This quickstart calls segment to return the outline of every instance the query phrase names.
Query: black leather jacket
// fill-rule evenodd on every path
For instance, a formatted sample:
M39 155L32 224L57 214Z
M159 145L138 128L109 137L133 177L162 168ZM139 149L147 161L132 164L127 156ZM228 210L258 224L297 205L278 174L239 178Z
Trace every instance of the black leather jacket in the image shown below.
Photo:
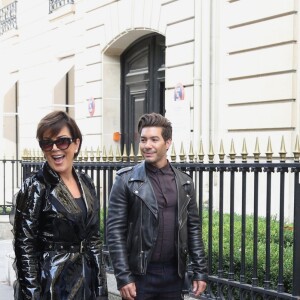
M107 224L107 240L111 259L117 281L118 289L131 282L135 281L134 274L141 275L145 274L147 269L147 265L151 256L156 240L158 232L158 205L149 178L146 177L145 161L135 166L122 169L118 172L110 194ZM188 255L193 271L193 280L206 280L207 276L207 269L203 243L200 228L198 210L195 199L194 187L190 177L186 174L172 167L175 174L178 193L177 238L175 247L178 258L178 275L183 278L186 269L187 259Z
M57 174L45 163L41 170L24 181L23 185L16 198L16 207L13 231L14 237L15 262L16 280L14 284L15 292L15 299L50 299L54 300L73 299L83 300L100 299L107 299L107 290L106 277L102 258L99 225L99 201L96 196L95 187L89 176L83 173L78 174L73 170L81 189L83 197L87 207L87 216L84 220L79 206Z

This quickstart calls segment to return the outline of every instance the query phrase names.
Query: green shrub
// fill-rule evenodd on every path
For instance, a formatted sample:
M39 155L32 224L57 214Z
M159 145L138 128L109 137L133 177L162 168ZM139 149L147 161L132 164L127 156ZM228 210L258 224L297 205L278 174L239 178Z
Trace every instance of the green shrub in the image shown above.
M285 224L284 229L284 258L283 283L285 292L291 293L292 287L293 263L293 228L291 224ZM279 266L279 222L273 217L270 226L270 284L272 289L277 290ZM266 259L266 219L259 216L258 220L257 249L258 254L257 261L257 271L258 285L264 287ZM253 228L254 216L246 216L245 251L245 282L252 285L253 269ZM234 280L240 281L241 265L241 257L242 217L236 214L234 216L234 261L233 266ZM212 245L212 264L211 269L213 275L217 275L219 267L219 212L213 212ZM224 278L228 274L230 259L230 214L223 214L223 264ZM206 209L203 213L203 238L206 248L208 252L208 212Z
M4 206L0 206L0 214L9 214L11 211L11 206L5 206L5 209Z
M104 231L105 227L104 220L104 211L102 208L100 211L100 235L102 242L104 239Z

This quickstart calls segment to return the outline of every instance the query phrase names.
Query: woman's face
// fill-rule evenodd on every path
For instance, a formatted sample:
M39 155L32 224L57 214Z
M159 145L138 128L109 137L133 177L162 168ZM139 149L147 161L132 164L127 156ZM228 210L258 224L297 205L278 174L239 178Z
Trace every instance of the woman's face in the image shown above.
M64 126L59 133L55 136L51 136L51 131L46 131L43 136L43 143L47 144L49 142L46 148L41 147L44 154L45 158L52 169L61 175L68 175L72 174L72 168L73 164L74 154L77 153L79 147L80 141L79 139L73 140L70 144L72 137L69 130L67 126ZM58 141L58 147L55 143L51 148L51 142L56 142L54 141ZM59 140L62 138L68 138L64 140ZM45 148L48 150L46 152Z

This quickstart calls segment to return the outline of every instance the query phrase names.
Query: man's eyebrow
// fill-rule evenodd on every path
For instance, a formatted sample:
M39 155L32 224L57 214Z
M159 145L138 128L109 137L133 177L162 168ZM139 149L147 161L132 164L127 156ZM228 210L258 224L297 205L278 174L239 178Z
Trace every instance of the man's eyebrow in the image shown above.
M151 136L149 137L148 138L159 138L159 136ZM144 136L141 135L140 137L142 138L146 138L148 137Z

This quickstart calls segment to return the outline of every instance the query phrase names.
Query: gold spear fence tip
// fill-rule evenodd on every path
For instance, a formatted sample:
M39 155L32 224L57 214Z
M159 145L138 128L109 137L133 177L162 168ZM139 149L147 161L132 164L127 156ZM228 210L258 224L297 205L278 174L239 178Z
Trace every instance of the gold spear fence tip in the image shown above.
M42 151L42 150L39 151L40 155L40 161L43 161L44 159L44 155Z
M109 162L113 162L114 156L112 146L111 144L109 152L108 159Z
M185 149L184 148L183 142L181 142L180 155L179 153L180 162L183 163L186 161Z
M22 157L21 155L22 160L25 160L23 161L27 160L27 148L24 148L23 150Z
M209 151L208 155L209 161L209 163L213 163L214 158L214 154L213 145L212 141L210 141Z
M122 161L125 162L127 162L128 158L126 145L124 145L122 157Z
M230 151L229 155L230 157L230 161L233 162L235 161L236 153L233 138L231 141Z
M220 162L224 162L225 154L224 148L223 146L223 142L221 138L219 153L219 158Z
M170 158L171 156L171 161L174 162L176 162L176 153L174 143L172 143L171 155Z
M201 138L200 142L198 154L198 158L200 163L203 163L204 162L204 158L205 154L204 153L202 140Z
M257 162L259 161L260 153L259 142L257 137L256 139L255 148L253 153L254 157L254 161Z
M283 162L286 160L286 154L287 154L285 146L284 138L282 135L281 144L281 145L279 153L280 157L280 161Z
M100 151L100 147L98 145L96 152L96 159L99 163L101 156Z
M190 162L194 162L195 154L194 156L193 144L191 140L190 145L189 153L188 157L189 155L189 160Z
M78 160L80 161L83 161L83 154L81 150L78 156Z
M293 152L294 156L294 160L295 162L299 162L300 152L299 139L297 134L296 138L295 147Z
M122 155L118 144L115 148L110 144L109 153L107 156L105 145L101 151L98 145L96 152L92 146L89 151L87 147L79 153L76 159L79 162L86 161L95 162L93 161L114 162L140 162L144 159L139 148L135 154L133 143L130 146L130 155L126 154L128 149L124 144ZM214 146L212 141L210 141L208 153L204 153L202 140L200 140L198 151L195 151L193 142L189 142L189 151L187 156L184 142L180 141L180 152L178 156L176 153L176 146L174 142L172 144L168 156L169 154L170 161L174 162L178 161L182 163L188 162L193 163L193 162L204 163L206 157L209 163L214 163ZM296 162L300 162L300 146L299 137L298 134L295 138L295 144L292 152L291 150L292 156L287 158L287 154L284 135L281 137L280 148L276 157L280 162L284 162L288 159ZM226 161L226 157L231 162L235 162L237 159L237 155L235 149L235 144L233 139L231 139L230 150L225 154L223 138L222 140L221 138L218 152L219 162L222 163ZM43 152L39 149L35 149L23 148L21 158L24 161L41 162L45 159ZM268 137L267 147L264 157L267 162L271 162L274 160L271 139L272 138ZM260 150L259 140L256 136L255 147L253 153L253 159L256 163L262 160ZM244 164L249 158L245 137L242 144L242 149L239 158Z
M106 148L104 144L103 148L102 157L102 159L105 163L107 160Z
M248 152L247 151L246 141L244 137L243 141L242 152L241 151L242 161L245 162L247 161Z
M84 161L87 162L88 160L89 155L88 157L88 151L86 146L84 153Z
M135 156L133 146L133 144L131 144L130 151L130 156L129 154L130 162L134 162L135 160Z
M267 150L265 154L266 154L266 158L267 162L272 162L272 156L273 154L271 142L271 138L269 137L268 139Z
M117 145L116 150L116 154L115 158L116 156L116 161L119 162L122 160L121 153L119 147L119 145Z
M90 161L92 161L93 162L95 158L95 156L94 152L93 147L91 147L90 154Z
M137 161L137 162L141 162L143 158L141 152L140 148L138 148Z

